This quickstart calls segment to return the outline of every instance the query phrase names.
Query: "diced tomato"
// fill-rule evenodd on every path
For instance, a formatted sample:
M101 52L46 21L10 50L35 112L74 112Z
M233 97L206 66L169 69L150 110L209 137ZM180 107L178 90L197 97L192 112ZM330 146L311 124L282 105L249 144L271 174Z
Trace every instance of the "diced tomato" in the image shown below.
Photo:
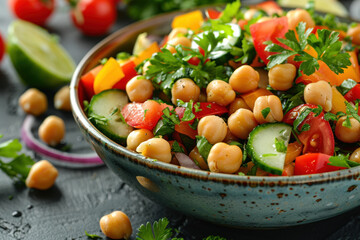
M166 104L161 104L155 101L149 100L143 103L130 103L124 106L122 110L122 114L127 124L135 128L142 128L152 130L160 119L163 114L163 110L168 106L171 111L173 107Z
M255 5L254 8L264 10L267 14L271 16L276 13L277 14L281 15L283 12L282 8L274 1L266 1Z
M81 77L80 81L84 89L86 97L86 99L90 100L95 93L94 94L94 89L93 87L96 75L99 73L103 66L101 65L99 65L88 72Z
M320 113L319 115L315 117L315 113L311 112L299 126L299 130L307 123L311 128L307 131L302 131L298 136L299 139L304 146L303 153L322 153L330 155L334 155L335 143L334 136L329 122L324 119L324 112ZM317 106L310 104L303 104L294 108L287 113L284 117L284 122L291 125L293 124L295 120L305 108L317 108Z
M210 19L218 19L220 17L221 13L221 12L214 9L209 8L209 9L206 10L206 16Z
M319 153L307 153L309 154L302 155L296 158L295 163L294 175L304 175L311 174L328 172L335 171L343 169L346 169L343 167L338 167L330 165L328 165L329 161L330 155Z
M196 56L191 58L187 61L189 64L195 65L196 66L200 64L201 60L197 57Z
M182 134L186 135L191 138L194 139L197 134L197 130L190 127L190 124L194 121L188 121L186 122L181 122L180 124L176 125L175 126L175 131Z
M345 99L350 102L355 103L355 101L360 99L360 84L355 85L350 91L349 91L344 95Z
M267 64L270 61L266 58L275 53L271 53L266 51L265 50L266 45L263 43L270 40L273 42L281 46L286 47L278 41L277 38L284 38L285 34L288 30L288 22L287 17L282 17L280 18L276 18L266 21L253 24L250 27L250 31L253 38L254 46L256 51L261 59Z
M136 66L134 62L130 60L123 64L121 67L124 74L124 77L113 86L112 88L118 89L125 90L125 89L127 82L137 75L137 73L135 69Z
M211 115L221 115L225 113L228 113L228 109L227 108L216 103L204 102L200 102L199 106L199 110L197 113L195 107L194 108L193 106L193 112L195 116L195 118L199 119L206 116ZM185 108L183 107L176 107L175 110L176 114L178 115L180 119L183 117L185 110ZM199 104L198 103L194 103L194 105L195 106L195 104Z

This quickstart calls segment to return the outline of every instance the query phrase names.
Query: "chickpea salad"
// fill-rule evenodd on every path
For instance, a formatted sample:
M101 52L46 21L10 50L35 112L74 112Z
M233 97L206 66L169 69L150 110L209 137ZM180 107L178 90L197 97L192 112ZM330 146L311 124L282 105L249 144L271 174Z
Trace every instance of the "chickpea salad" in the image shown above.
M340 22L333 14L320 15L314 11L314 1L309 1L307 8L288 11L282 9L272 0L242 9L240 1L227 4L223 10L207 9L204 13L198 10L177 16L171 22L172 31L158 42L145 33L139 35L132 54L121 52L117 56L102 60L100 64L80 78L79 96L89 119L97 129L114 141L138 153L155 160L191 168L214 172L243 175L270 176L288 176L330 172L360 165L360 119L359 115L360 87L360 72L358 60L358 51L360 44L360 24Z

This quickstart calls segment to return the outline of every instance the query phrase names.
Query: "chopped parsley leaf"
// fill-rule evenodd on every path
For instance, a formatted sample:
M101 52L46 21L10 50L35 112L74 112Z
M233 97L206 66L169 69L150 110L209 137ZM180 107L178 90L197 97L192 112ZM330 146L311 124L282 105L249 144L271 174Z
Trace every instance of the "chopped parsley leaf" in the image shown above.
M268 107L263 109L262 108L261 113L264 119L266 119L266 118L270 112L271 111L270 107Z

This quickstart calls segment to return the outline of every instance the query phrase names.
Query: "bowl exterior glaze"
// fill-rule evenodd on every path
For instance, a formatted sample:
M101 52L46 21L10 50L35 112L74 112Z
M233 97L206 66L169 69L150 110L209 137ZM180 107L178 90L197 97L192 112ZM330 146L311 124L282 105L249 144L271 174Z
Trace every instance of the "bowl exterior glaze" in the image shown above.
M81 75L96 65L100 59L113 55L119 51L132 50L133 43L139 33L146 32L158 34L163 34L169 31L169 22L177 13L170 13L145 21L133 24L113 34L94 47L84 58L78 66L73 77L70 88L73 113L75 119L86 138L91 144L100 157L109 168L132 187L138 189L141 193L158 203L192 216L215 223L235 227L264 228L284 227L313 222L334 216L343 213L360 205L359 167L351 169L328 173L303 176L287 177L271 177L241 176L222 174L190 169L149 159L128 150L109 139L95 128L87 119L78 98L78 87Z

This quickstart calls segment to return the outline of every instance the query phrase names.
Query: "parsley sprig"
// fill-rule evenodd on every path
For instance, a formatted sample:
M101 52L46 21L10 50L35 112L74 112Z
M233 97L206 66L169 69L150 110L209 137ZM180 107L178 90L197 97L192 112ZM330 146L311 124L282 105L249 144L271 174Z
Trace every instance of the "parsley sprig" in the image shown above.
M337 121L342 117L346 117L345 121L343 121L342 126L349 128L353 127L352 126L351 123L350 118L354 118L356 120L360 123L360 117L358 114L359 105L359 101L357 101L354 106L348 102L345 102L346 108L346 113L340 112L336 113L336 114L329 112L324 115L324 119L328 121L331 120L336 122Z
M13 139L7 141L0 144L0 156L9 160L5 162L0 158L0 169L7 175L15 182L22 182L24 183L32 166L35 162L32 158L24 154L19 154L22 148L21 143L17 139ZM0 138L2 138L2 135L0 135Z
M270 41L264 42L267 46L265 50L269 52L274 52L275 54L268 57L270 61L267 67L271 68L278 64L282 64L291 56L295 55L294 60L295 61L301 62L299 69L299 71L307 75L310 75L320 68L319 61L323 61L335 74L343 73L345 68L351 65L350 56L348 53L342 51L342 43L339 39L339 33L324 29L318 30L316 35L312 33L313 29L311 28L306 29L306 23L300 22L296 28L296 32L290 29L285 35L285 38L279 38L277 39L283 46L277 44ZM316 51L317 55L315 58L305 51L308 45Z
M170 96L172 86L177 79L184 78L190 78L201 88L205 88L209 82L215 79L221 79L227 81L232 73L231 67L216 64L215 61L208 61L208 56L224 38L222 35L217 36L211 31L196 37L194 40L204 51L204 55L197 49L186 48L179 45L175 47L176 53L172 54L169 50L163 48L162 51L155 54L149 59L151 64L145 75L147 79L151 79L156 84L153 84L166 94ZM187 62L191 57L196 57L200 59L200 65L193 65Z
M167 239L176 240L185 240L182 238L173 237L173 231L178 232L175 228L175 230L169 227L169 220L166 218L162 218L157 221L155 221L152 225L149 221L145 224L143 224L139 227L137 235L136 240L169 240ZM219 236L211 236L213 235L203 238L203 240L225 240L227 239Z

